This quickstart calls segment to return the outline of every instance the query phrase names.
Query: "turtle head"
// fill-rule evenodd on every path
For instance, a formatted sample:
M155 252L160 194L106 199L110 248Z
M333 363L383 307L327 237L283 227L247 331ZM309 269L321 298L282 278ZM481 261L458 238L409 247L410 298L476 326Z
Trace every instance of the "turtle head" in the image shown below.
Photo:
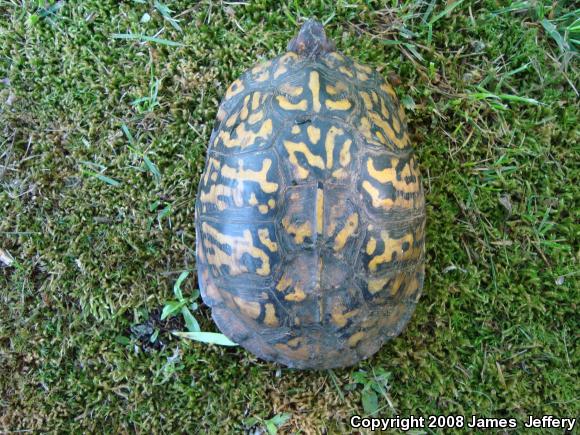
M335 46L334 42L328 39L325 34L323 26L321 23L313 19L309 19L304 23L296 36L289 43L286 50L294 52L302 56L313 57L330 52L335 51Z

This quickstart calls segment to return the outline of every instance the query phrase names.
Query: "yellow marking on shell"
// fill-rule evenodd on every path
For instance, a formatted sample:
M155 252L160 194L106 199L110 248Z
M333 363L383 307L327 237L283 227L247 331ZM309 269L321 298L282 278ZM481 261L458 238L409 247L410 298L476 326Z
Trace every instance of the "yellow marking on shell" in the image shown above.
M381 183L381 184L385 184L389 182L395 182L397 179L397 173L396 168L400 160L392 156L391 161L391 168L386 168L382 170L377 170L374 166L374 162L372 158L367 158L367 170L370 176Z
M389 208L395 203L389 198L381 199L379 190L374 186L367 180L364 180L362 184L363 189L367 191L371 198L373 207L378 208Z
M273 74L274 79L277 79L279 76L288 71L286 66L284 65L280 65L279 68L278 66L274 72L274 76Z
M371 128L369 120L365 117L361 117L360 122L359 129L363 136L368 139L372 139L372 137L370 129Z
M333 58L339 61L344 62L345 60L344 56L337 52L332 52L328 54L328 56Z
M271 60L267 60L254 66L251 70L252 74L257 74L261 72L266 71L271 65Z
M304 111L307 109L308 105L306 98L301 100L297 103L293 103L288 100L285 96L279 95L276 98L280 107L285 110L297 110Z
M343 228L340 230L335 239L334 246L334 251L337 252L343 249L349 237L352 237L358 228L359 221L359 217L357 213L352 213L348 218Z
M291 130L292 134L296 135L300 134L301 130L299 126L298 125L294 125Z
M202 184L207 184L209 179L211 173L218 172L221 166L221 165L220 161L212 157L209 157L207 163L207 167L202 179Z
M391 291L390 289L391 296L396 296L398 292L399 292L401 287L404 283L407 277L406 273L398 273L394 279L391 284Z
M358 309L353 310L348 312L344 312L344 307L340 304L336 304L333 308L331 312L331 318L333 323L340 328L344 327L347 323L350 318L355 316L359 313Z
M258 206L258 211L259 209L260 213L265 214L267 213L269 209L267 205L263 204L262 204Z
M391 182L394 188L405 193L410 193L417 192L419 187L419 181L418 183L419 174L415 167L415 161L412 157L397 174L397 170L400 160L395 157L391 157L391 168L386 168L378 171L374 166L374 162L371 157L367 159L367 170L370 176L382 184L385 184ZM411 178L416 181L409 183L405 180Z
M253 75L253 80L257 82L263 82L269 79L270 76L268 68L270 67L271 63L271 61L267 61L263 63L254 67L251 71Z
M233 114L227 119L225 126L226 124L226 127L231 128L236 122L238 117L238 113L237 112Z
M367 242L366 251L367 255L371 255L375 252L376 246L376 240L374 237L370 237L369 241Z
M385 137L380 131L376 131L375 134L381 143L386 144L389 142L385 139Z
M240 119L242 120L246 120L248 116L249 112L248 105L250 99L250 95L246 95L243 102L243 106L240 112Z
M365 334L361 331L359 331L351 336L348 340L347 343L350 347L354 347L363 339L364 335Z
M223 300L223 298L220 291L210 279L209 281L209 274L206 269L203 273L203 280L206 284L205 291L209 299L215 302L219 302ZM204 252L200 249L200 253Z
M290 52L288 52L280 58L278 62L278 66L274 73L274 79L276 79L281 75L288 71L288 65L297 58L297 54Z
M250 115L248 119L248 123L251 125L252 125L262 120L264 115L264 112L260 110L260 111L257 112Z
M320 129L310 124L307 128L307 133L308 137L312 144L316 144L320 140L321 134L321 133Z
M239 124L235 129L236 137L232 139L230 133L227 131L220 130L219 137L226 148L230 148L239 147L243 149L254 144L257 138L267 139L272 134L273 126L270 118L262 123L258 132L254 132L248 129L247 131L244 123Z
M216 172L212 172L210 177L212 181L216 181L218 177L218 173Z
M220 122L224 119L227 113L226 112L221 105L218 109L217 118Z
M325 102L325 106L330 110L340 110L342 111L349 110L352 106L351 102L348 99L334 100L327 99Z
M399 238L392 238L389 236L388 231L381 231L381 238L384 244L383 254L377 255L370 260L368 265L371 272L375 272L379 265L395 261L406 261L416 259L420 257L422 251L421 246L415 246L414 241L422 238L422 229L418 228L416 236L412 233L408 233ZM405 252L402 247L405 243L409 243L409 248Z
M305 293L299 284L297 284L293 290L293 292L288 294L284 297L285 300L293 302L299 302L303 301L306 297Z
M368 289L369 293L373 294L373 295L384 289L385 285L388 283L391 278L390 276L388 277L380 277L376 278L372 277L368 279Z
M301 345L303 341L303 338L301 337L295 337L295 338L288 340L287 343L290 346L295 347Z
M407 142L405 139L401 140L397 138L392 126L386 121L376 112L370 111L368 114L369 117L374 124L385 132L388 139L399 148L403 148L407 146ZM381 134L381 142L385 144L389 144L388 143ZM380 132L377 132L377 137Z
M268 200L268 205L272 210L275 207L276 203L276 201L272 198Z
M257 319L259 316L261 311L259 302L255 302L247 301L239 297L235 296L233 298L235 303L243 314L253 319Z
M401 120L404 120L404 111L401 105L398 105L397 113L399 117L395 114L391 114L383 99L377 93L373 91L370 95L365 92L359 92L363 100L370 120L376 128L381 129L374 132L371 131L371 125L365 117L361 118L361 124L359 128L364 137L372 143L377 143L385 145L391 143L400 148L404 148L408 146L408 136L405 132L404 138L400 139L396 136L401 133ZM374 110L375 104L381 107L378 112ZM381 88L388 89L381 85ZM399 116L403 112L403 117Z
M373 70L372 68L366 65L361 64L357 62L354 62L354 66L356 70L358 70L367 74L371 74Z
M386 82L380 85L380 89L387 93L389 95L394 99L396 100L396 94L392 86L388 84Z
M304 88L300 86L294 86L289 83L283 83L279 88L280 91L285 94L290 96L295 97L302 95Z
M281 291L283 291L287 289L293 283L292 279L287 276L285 272L276 286L276 290Z
M324 194L323 189L319 187L316 194L316 219L317 233L322 234L324 222Z
M344 66L340 66L338 69L340 72L346 75L351 78L355 77L354 76L351 70Z
M329 237L334 234L335 231L338 224L338 219L342 216L343 212L343 207L341 203L336 203L331 206L330 210L329 223L326 229L326 233Z
M238 79L233 82L232 82L225 95L225 100L227 100L240 93L245 89L243 84L241 80Z
M352 139L348 139L343 143L339 156L339 161L341 166L345 167L349 164L351 160L350 147L352 143Z
M356 77L361 81L366 81L370 78L369 77L366 73L362 72L361 72L357 70L356 73Z
M406 117L404 109L402 105L400 105L398 106L398 110L399 120L403 123L404 123L406 119Z
M261 240L259 241L271 251L269 252L274 252L278 251L278 245L277 243L270 240L270 233L267 228L260 228L258 231L258 238Z
M330 84L326 86L326 91L331 95L335 96L344 92L348 89L347 85L343 82L342 81L338 81L335 85L330 85Z
M388 109L385 104L384 100L381 97L380 104L382 117L389 118L390 114Z
M249 201L248 201L250 205L254 206L258 204L258 201L256 197L255 193L251 193L251 195Z
M213 243L210 239L204 237L202 242L205 247L208 263L218 269L222 266L228 266L231 275L238 275L249 271L242 260L245 253L261 261L261 266L255 270L257 274L262 276L266 276L270 274L270 265L269 256L261 249L254 246L254 242L250 230L244 230L242 237L226 235L222 233L204 221L202 224L202 234L206 234L215 239L217 243ZM226 253L220 246L226 245L231 248L231 254Z
M360 92L360 96L362 97L364 104L367 110L372 110L373 106L373 104L369 94L366 92Z
M243 160L238 160L238 169L232 168L226 165L222 168L221 172L224 177L236 180L238 184L245 181L254 182L258 183L264 193L275 193L278 189L278 183L268 181L267 179L268 173L272 165L272 160L267 158L262 161L262 167L259 171L249 170L245 170L243 167Z
M308 86L312 94L312 99L313 109L315 112L319 112L321 107L320 100L320 88L319 73L316 71L311 71L310 73Z
M256 110L259 106L260 104L260 100L261 94L259 91L255 91L252 97L252 106L251 104L252 110Z
M212 184L207 192L202 190L200 197L201 202L205 204L209 203L214 204L221 212L229 206L229 204L221 198L223 197L227 197L232 199L235 206L238 207L242 207L243 205L242 186L237 186L240 188L233 188L229 186L221 184Z
M325 141L325 147L327 159L326 166L329 169L333 167L334 163L334 154L335 140L338 135L341 135L345 132L341 129L333 126L328 130Z
M314 155L306 144L302 142L298 142L284 141L283 144L289 155L289 161L295 168L299 179L303 179L307 177L309 173L308 170L300 166L296 154L301 153L306 157L307 162L311 167L315 167L320 169L324 169L324 161L321 156Z
M398 116L393 116L392 119L392 124L393 129L396 134L400 133L401 129L401 125Z
M270 303L266 303L264 309L265 307L264 323L269 326L273 327L278 326L278 320L275 313L275 309L273 304Z
M410 140L407 132L405 132L402 139L401 140L397 140L396 144L400 147L398 148L405 148L409 146L409 142Z
M289 218L285 217L282 221L283 226L287 232L289 234L294 236L294 240L297 245L303 243L306 237L312 237L312 226L309 220L301 224L291 224Z
M343 179L348 177L348 173L342 168L336 169L338 170L333 171L332 176L335 178L339 179Z
M278 343L273 346L285 356L292 359L297 360L307 360L310 356L311 351L309 346L300 343L296 349L294 349L286 344Z
M368 193L371 199L372 205L375 208L383 208L381 209L389 210L395 207L406 208L419 208L423 206L423 200L422 195L415 199L412 197L408 199L400 195L396 196L395 200L388 198L381 198L379 189L372 185L368 180L364 180L362 184L363 189ZM417 183L415 192L417 193L421 190L419 184Z
M418 279L416 274L413 274L413 275L406 284L405 292L404 293L404 297L409 298L412 296L419 296L417 293L420 287L420 283Z

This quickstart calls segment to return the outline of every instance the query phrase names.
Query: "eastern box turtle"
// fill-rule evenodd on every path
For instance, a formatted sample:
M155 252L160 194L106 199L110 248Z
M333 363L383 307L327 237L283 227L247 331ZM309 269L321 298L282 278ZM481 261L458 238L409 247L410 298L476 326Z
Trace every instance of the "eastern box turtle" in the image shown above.
M412 316L423 286L425 217L424 196L420 175L409 139L404 112L391 86L374 70L338 53L319 22L309 19L288 46L285 54L255 66L231 84L220 106L210 140L205 170L200 181L196 205L196 250L200 289L204 302L211 307L214 321L225 335L262 359L278 362L290 367L320 369L352 365L376 353L385 341L398 335Z

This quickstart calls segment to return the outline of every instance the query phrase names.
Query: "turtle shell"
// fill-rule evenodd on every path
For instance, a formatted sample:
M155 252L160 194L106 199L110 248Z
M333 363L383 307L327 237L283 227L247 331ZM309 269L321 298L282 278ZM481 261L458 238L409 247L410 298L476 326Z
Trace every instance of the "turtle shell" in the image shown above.
M400 333L413 313L423 285L425 216L424 195L417 163L410 144L404 112L391 86L374 70L341 55L325 37L320 23L308 21L283 55L252 68L230 86L219 109L196 202L196 256L202 300L212 309L212 318L225 335L259 357L291 367L321 369L352 365L376 353L384 342Z

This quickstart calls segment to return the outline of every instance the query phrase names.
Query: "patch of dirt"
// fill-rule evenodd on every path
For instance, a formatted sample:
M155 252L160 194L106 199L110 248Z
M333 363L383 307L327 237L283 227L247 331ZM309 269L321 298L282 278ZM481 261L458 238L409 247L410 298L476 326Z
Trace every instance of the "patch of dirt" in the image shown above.
M146 351L159 350L166 346L172 331L180 331L185 329L185 324L182 315L174 316L164 320L160 319L162 313L162 309L155 309L150 314L148 319L141 323L132 325L127 329L127 334L134 338L140 343L142 350ZM156 339L152 340L156 331L159 331Z

